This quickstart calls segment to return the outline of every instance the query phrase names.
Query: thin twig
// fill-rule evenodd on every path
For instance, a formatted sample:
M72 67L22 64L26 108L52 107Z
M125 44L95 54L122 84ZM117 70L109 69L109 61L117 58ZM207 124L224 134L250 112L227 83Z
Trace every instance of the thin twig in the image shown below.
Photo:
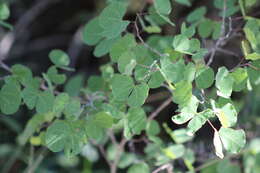
M172 98L170 97L162 103L154 112L152 112L148 118L148 120L152 120L153 119L165 108L172 102Z
M158 173L163 170L167 170L167 173L173 173L173 168L172 164L168 163L166 164L165 164L159 167L152 172L153 173Z
M120 143L117 148L115 159L111 166L111 173L116 173L117 171L117 169L118 163L121 157L123 150L124 152L124 147L127 141L127 139L123 138L122 139Z

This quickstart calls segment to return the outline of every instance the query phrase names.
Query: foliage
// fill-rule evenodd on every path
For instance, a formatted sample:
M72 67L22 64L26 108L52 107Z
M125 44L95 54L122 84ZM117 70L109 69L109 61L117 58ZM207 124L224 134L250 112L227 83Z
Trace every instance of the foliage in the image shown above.
M177 27L171 19L172 5L175 1L165 0L154 0L145 15L136 14L136 21L126 20L124 16L127 12L128 1L110 1L100 14L89 21L85 26L82 32L82 41L88 45L95 46L94 55L98 58L109 57L110 61L100 67L101 75L89 77L85 87L84 82L84 76L80 75L68 79L67 73L75 70L70 67L70 57L65 51L58 49L52 50L49 54L49 61L53 64L40 76L34 76L31 69L21 64L16 64L7 69L8 75L3 77L0 93L0 109L3 116L10 116L17 113L26 107L32 114L23 131L19 135L17 141L22 148L29 143L32 145L46 147L52 152L64 152L67 158L73 158L81 154L86 156L89 162L94 162L98 160L97 151L104 157L112 173L119 169L129 173L146 173L164 170L176 172L185 170L179 169L177 160L182 160L189 173L199 171L205 173L214 172L240 172L241 168L230 161L231 154L243 154L244 172L251 173L259 171L259 164L260 152L257 148L259 143L259 139L252 140L245 151L246 139L246 132L238 126L240 108L234 101L232 96L238 92L248 93L258 87L260 83L260 20L246 15L247 9L253 5L245 1L234 0L226 1L215 0L213 4L220 11L219 18L222 22L206 17L208 9L204 6L194 9L185 19L181 26L179 34L167 36L160 34L165 24L172 28ZM216 52L231 37L232 31L228 23L229 17L240 12L242 11L245 24L243 31L245 36L241 42L241 48L244 54L241 62L232 69L222 64L218 67L211 65ZM208 138L214 148L216 156L222 159L212 163L208 167L195 168L196 154L187 143L191 144L196 133L208 123ZM146 102L153 92L166 87L169 98L149 114L149 108ZM162 110L171 103L177 104L178 109L165 117L171 117L171 126L184 124L182 128L173 130L155 119ZM127 149L126 144L132 145L139 138L145 143L144 154L134 153ZM0 19L3 26L8 25L4 21L9 17L9 9L6 3L0 3ZM204 39L212 40L215 44L209 51L202 42ZM177 3L187 6L192 6L192 1L186 0L176 0ZM165 131L171 138L169 142L159 136ZM146 42L142 39L140 31L144 31L149 35ZM1 61L1 68L5 64Z

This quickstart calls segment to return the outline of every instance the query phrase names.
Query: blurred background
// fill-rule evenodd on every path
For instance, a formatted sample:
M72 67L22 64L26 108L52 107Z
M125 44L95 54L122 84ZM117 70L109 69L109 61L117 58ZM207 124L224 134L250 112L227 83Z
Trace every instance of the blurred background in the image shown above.
M66 72L69 77L73 77L79 74L84 75L84 82L92 75L99 75L99 66L109 61L109 57L97 58L93 56L93 47L85 45L82 41L81 33L84 26L88 21L94 17L105 7L108 0L6 0L10 6L11 15L7 22L14 26L12 30L0 26L0 58L4 58L4 62L10 66L19 63L30 67L35 75L41 75L42 72L46 71L51 64L48 58L49 52L53 49L61 49L67 52L71 59L71 63L70 67L75 68L75 72ZM26 108L11 116L0 116L0 168L5 172L21 172L26 166L25 162L30 152L30 145L25 148L21 148L17 145L16 140L17 135L24 129L26 123L32 115ZM38 172L46 173L47 172L81 172L88 173L91 164L95 168L96 172L106 172L107 166L103 158L96 165L96 162L99 158L98 151L92 146L87 146L85 153L69 160L61 153L48 153L40 165ZM239 115L239 127L245 129L248 140L248 144L254 139L260 136L260 87L256 87L253 91L248 93L240 92L233 95L235 104L239 107L241 111ZM180 25L191 11L203 5L208 7L207 17L217 21L222 21L218 14L219 10L214 8L212 1L204 0L194 0L191 6L186 6L173 2L173 11L170 19L176 24L176 28L169 25L163 25L160 35L173 35L179 32ZM241 14L237 13L234 17L234 27L237 33L237 37L229 41L224 47L235 54L232 55L226 52L217 52L215 59L212 65L214 69L224 65L230 68L234 67L240 61L239 57L243 56L239 43L244 37L242 30L244 23L240 18ZM214 134L209 129L206 124L198 133L198 138L195 139L196 145L187 144L194 148L198 165L210 158L214 156L212 140ZM154 0L130 0L130 5L125 19L134 21L137 13L146 10ZM158 119L161 122L167 122L171 129L181 128L173 123L170 118L177 106L173 104L163 111ZM158 94L159 99L151 100L149 104L155 107L160 104L165 97L165 89L153 91ZM260 7L258 2L249 10L249 15L260 18ZM211 46L212 41L206 39L201 41L206 48ZM235 162L241 164L241 168L246 159L239 156ZM137 151L142 154L143 150L142 144L136 144ZM161 133L162 139L170 140L166 133ZM142 36L145 40L150 36L144 32ZM5 75L5 71L0 71L0 78ZM260 147L260 142L258 138L256 146ZM258 155L258 160L260 164L260 155ZM131 32L133 28L127 28ZM257 170L260 172L260 165ZM218 126L218 122L214 123Z

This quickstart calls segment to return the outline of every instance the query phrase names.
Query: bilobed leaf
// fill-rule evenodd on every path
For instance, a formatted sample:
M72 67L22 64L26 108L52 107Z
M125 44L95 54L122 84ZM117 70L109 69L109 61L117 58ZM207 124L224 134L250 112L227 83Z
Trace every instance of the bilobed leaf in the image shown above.
M38 99L38 94L41 92L36 88L32 87L28 86L29 87L25 87L22 92L21 94L22 94L23 101L24 101L26 105L30 110L34 108L36 104Z
M208 67L205 67L201 68L197 71L195 80L196 86L200 89L204 89L208 88L213 84L214 80L214 70L213 72L212 68Z
M127 122L129 127L130 132L133 134L137 134L137 135L141 133L141 131L145 129L146 125L146 115L143 109L141 108L130 108L128 112L127 118Z
M112 79L112 93L116 100L121 101L125 101L127 99L131 92L134 87L134 83L132 78L128 76L124 75L115 74L113 78Z
M52 111L55 97L54 96L51 92L47 91L43 91L45 92L39 93L38 98L38 100L36 104L36 109L37 113L46 113Z
M15 64L17 65L13 65L11 69L11 70L13 74L18 80L20 82L24 85L28 85L29 81L31 81L33 79L31 70L27 67L23 65L19 64Z
M181 105L186 105L184 104L188 103L192 96L192 84L189 82L183 80L179 82L175 85L175 88L173 96L173 101L178 104Z
M245 132L242 130L235 130L230 128L226 128L222 127L219 131L219 134L224 147L226 150L232 153L239 153L241 150L245 145L246 141L245 136Z
M137 63L136 62L135 58L135 54L131 52L126 52L122 54L118 60L118 69L122 74L131 75L133 70L135 67Z
M19 108L21 103L22 98L21 95L21 90L19 84L18 84L14 82L10 82L3 85L0 91L0 108L2 113L9 115L9 114L13 114L18 111Z
M214 133L213 143L215 148L215 153L219 158L223 159L224 157L223 151L222 144L219 134L217 130L215 130Z
M157 88L161 86L164 81L165 80L160 71L155 71L157 72L152 73L150 78L148 82L149 89L150 88Z
M246 86L248 78L248 75L246 69L242 68L238 68L233 72L231 73L231 77L232 76L234 80L233 89L235 91L239 91L243 90Z
M113 117L109 114L105 112L100 112L96 114L95 114L93 119L92 122L96 125L102 128L108 128L112 127L113 123Z
M204 111L199 113L195 116L192 119L188 124L188 128L190 133L193 134L201 128L206 122L209 118L214 117L214 112L212 110L208 109Z
M103 32L103 28L99 25L99 18L95 18L93 19L86 24L83 30L83 40L86 44L91 45L95 45L101 40L103 36L100 34Z
M223 97L225 98L229 98L231 96L233 83L234 82L232 77L229 73L227 69L224 67L220 67L222 68L219 68L217 73L216 76L216 84L215 84L218 90L217 93L218 95Z
M183 53L187 53L187 52L190 48L191 44L190 46L190 42L188 38L189 37L187 37L184 35L177 35L176 37L175 35L173 42L173 46L175 50Z
M133 89L128 99L128 104L132 107L138 107L143 105L148 95L149 89L148 85L143 83L143 84L136 85Z
M112 47L110 51L110 55L111 59L113 62L117 62L120 57L125 53L130 51L130 50L136 46L136 44L135 37L131 34L126 34L126 35L115 42Z
M218 109L217 116L221 123L224 128L225 126L225 128L234 126L237 121L237 113L235 108L232 104L228 103L225 106L220 109Z
M128 167L127 173L150 173L150 171L149 167L146 163L142 162L144 163L139 163L133 164L129 169Z
M109 39L105 39L100 42L95 48L94 51L94 55L97 57L101 57L107 54L111 49L111 48L113 45L118 39L117 37L115 38Z
M69 157L75 155L79 153L83 147L84 142L86 139L82 125L80 122L70 122L62 120L57 120L50 126L48 128L46 132L45 138L45 142L48 148L53 152L59 152L63 150L64 150L66 155Z
M82 111L80 101L77 99L70 98L68 105L70 106L66 106L64 109L63 113L65 114L66 118L71 119L78 119L78 118Z
M171 10L171 4L169 0L155 0L154 3L155 8L157 12L161 14L166 15L170 14Z
M122 19L124 15L126 12L127 7L125 3L119 2L112 2L114 3L110 3L102 12L99 17L99 24L103 30L101 34L102 36L108 38L106 39L111 39L117 37L121 34L122 31L124 31L129 23L129 21L123 21Z
M53 111L58 114L60 114L67 106L71 106L72 105L68 105L70 99L68 94L66 93L61 93L57 96L56 97L54 101L53 110Z
M70 62L70 61L69 57L66 52L63 51L58 49L56 49L52 50L49 54L49 57L52 62L53 63L58 66L68 66Z
M69 95L73 97L74 96L78 96L79 93L81 88L83 87L84 78L83 75L79 74L79 75L74 76L69 79L65 86L64 91L69 94Z
M161 62L161 69L162 73L166 76L167 80L172 81L170 82L176 83L183 79L183 72L185 68L185 65L182 59L175 63L172 63L170 59L166 57L164 58L162 58L160 62Z
M210 36L213 31L214 27L214 23L209 19L207 19L203 21L199 24L198 28L198 32L199 34L202 38L206 38Z
M187 21L191 23L202 19L206 13L206 7L202 6L203 7L200 7L191 12L187 17Z
M58 74L58 71L56 67L55 66L51 66L48 70L47 73L48 77L53 83L58 84L63 84L66 80L66 75L62 74Z

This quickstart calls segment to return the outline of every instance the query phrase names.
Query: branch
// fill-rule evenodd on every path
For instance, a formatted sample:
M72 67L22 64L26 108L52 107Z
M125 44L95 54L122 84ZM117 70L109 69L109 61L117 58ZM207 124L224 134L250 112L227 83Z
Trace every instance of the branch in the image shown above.
M119 145L118 145L116 154L115 159L111 166L111 173L116 173L117 171L117 166L119 161L121 157L122 152L124 151L124 147L127 141L127 139L123 138L122 139Z
M172 98L170 97L162 103L154 112L152 112L148 118L148 120L152 120L153 119L165 108L172 102Z
M173 167L170 163L166 163L168 164L165 164L157 168L157 169L152 172L153 173L158 173L163 170L167 170L167 173L173 173Z

